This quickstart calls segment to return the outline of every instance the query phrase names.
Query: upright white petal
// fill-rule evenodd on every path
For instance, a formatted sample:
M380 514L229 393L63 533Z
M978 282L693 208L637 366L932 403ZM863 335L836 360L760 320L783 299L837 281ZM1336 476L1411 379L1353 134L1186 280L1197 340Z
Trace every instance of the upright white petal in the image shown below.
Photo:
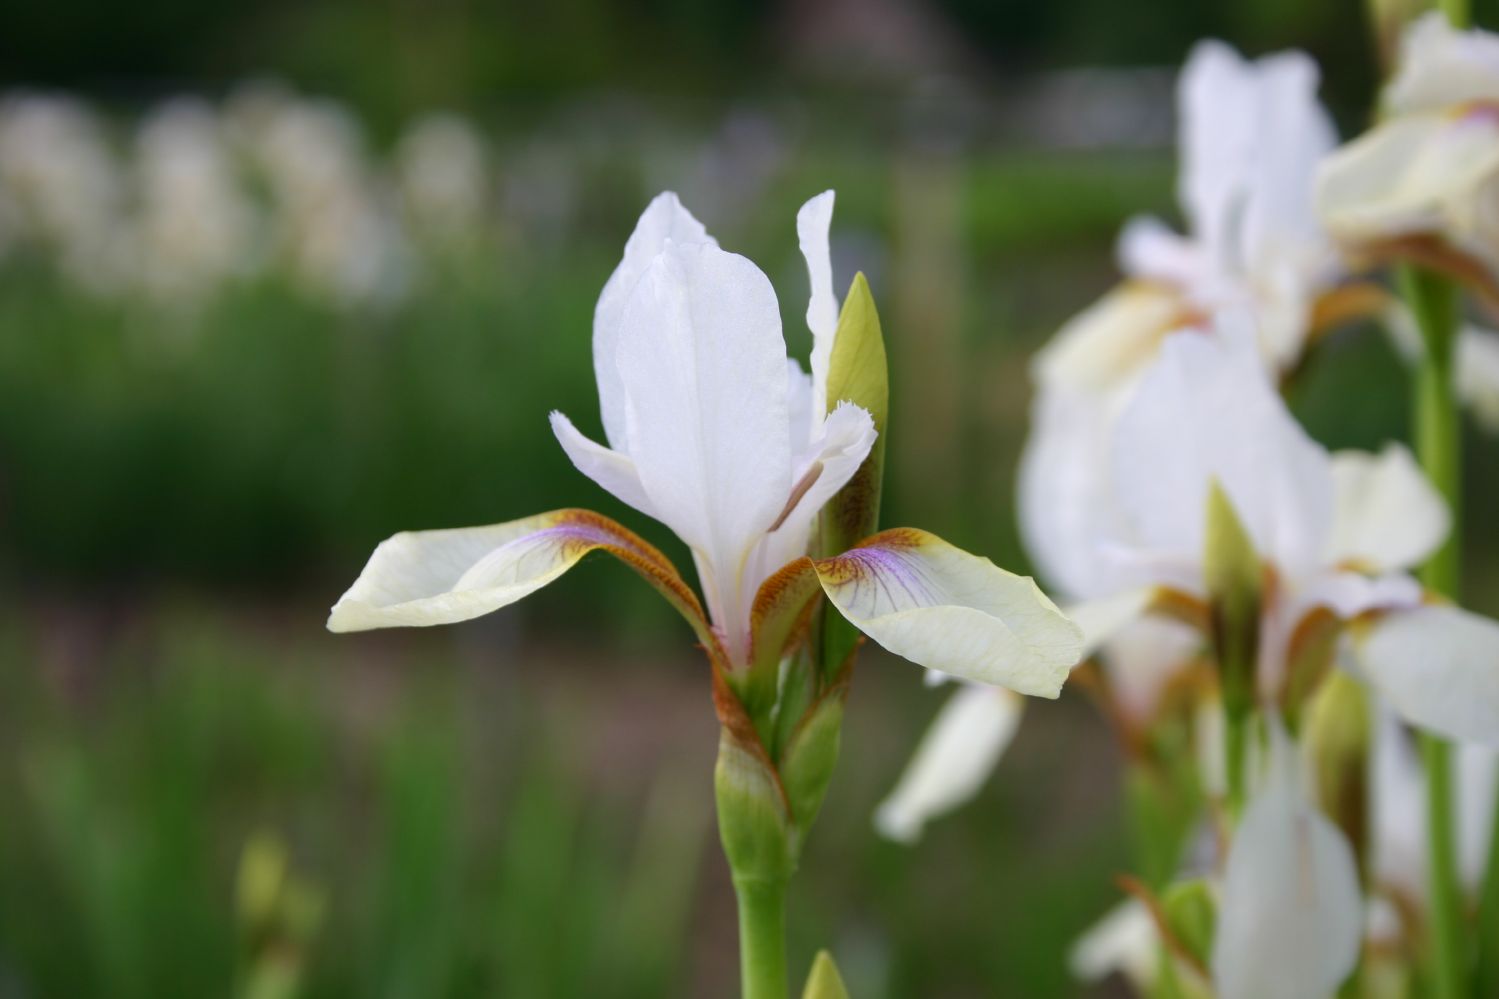
M1286 408L1250 346L1224 336L1188 332L1170 337L1116 424L1111 470L1130 534L1121 541L1160 555L1196 561L1202 552L1206 502L1212 481L1221 483L1254 542L1257 552L1293 577L1315 568L1332 524L1333 482L1329 454L1306 435Z
M1432 10L1407 27L1402 43L1398 71L1384 95L1388 110L1401 114L1423 111L1435 111L1470 102L1499 100L1499 36L1483 31L1454 29L1445 14Z
M1446 538L1451 522L1448 506L1403 445L1391 443L1378 455L1355 451L1340 451L1331 456L1336 499L1332 530L1323 559L1329 564L1352 561L1369 570L1380 571L1408 569L1425 560Z
M703 585L726 618L717 622L727 632L733 655L742 650L754 588L744 588L741 571L752 546L780 517L792 485L786 356L775 295L766 277L751 261L708 244L680 245L668 240L632 293L620 323L616 359L626 399L626 451L634 462L643 488L658 516L712 568Z
M879 805L874 824L884 836L905 843L916 842L927 822L973 798L1013 738L1023 709L1023 698L1007 689L961 684L951 696L921 740L914 755L892 793Z
M1456 349L1455 369L1456 391L1479 425L1491 433L1499 433L1499 333L1466 326L1459 336Z
M1211 40L1197 43L1184 66L1178 86L1179 148L1181 167L1178 184L1180 201L1191 223L1192 231L1214 259L1231 262L1247 183L1247 172L1256 152L1258 118L1254 68L1225 43Z
M636 285L669 239L680 244L716 244L701 224L681 204L675 192L664 192L653 199L642 214L626 244L623 257L601 292L594 314L593 346L594 364L606 437L612 447L621 451L626 448L624 387L616 363L616 354L621 321L626 304Z
M642 485L633 461L627 456L597 443L583 435L563 413L555 411L550 414L551 426L560 444L576 468L622 502L654 519L656 515Z
M829 234L836 192L829 190L814 197L803 205L797 214L797 229L800 248L808 267L811 292L806 314L806 322L813 336L813 346L810 360L813 385L813 420L819 423L828 411L828 406L841 400L828 400L826 396L828 371L838 322L838 305L833 280L829 240Z
M1272 733L1271 757L1266 782L1247 809L1235 833L1227 861L1211 964L1219 999L1313 999L1331 995L1357 963L1364 920L1358 873L1352 850L1339 830L1310 804L1300 784L1299 760L1278 725Z
M1450 605L1430 605L1384 615L1353 637L1353 649L1363 674L1395 711L1407 721L1448 738L1499 747L1499 623Z

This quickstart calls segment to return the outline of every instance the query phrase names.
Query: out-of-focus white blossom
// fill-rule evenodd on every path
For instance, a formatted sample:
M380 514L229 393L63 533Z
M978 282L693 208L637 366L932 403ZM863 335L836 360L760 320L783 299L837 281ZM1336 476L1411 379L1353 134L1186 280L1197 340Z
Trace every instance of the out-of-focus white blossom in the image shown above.
M416 119L401 138L395 152L395 166L404 204L415 236L448 246L469 249L482 235L490 206L488 160L484 142L472 125L458 115L439 113Z
M15 240L31 239L54 250L65 272L85 289L101 293L116 290L123 281L127 251L121 240L125 194L121 174L99 122L85 106L67 97L41 94L21 94L0 99L0 188L4 189Z
M213 291L223 280L247 274L255 264L255 213L238 177L217 116L206 103L184 98L162 106L144 121L136 137L139 248L134 256L138 279L147 293L161 300L197 299Z

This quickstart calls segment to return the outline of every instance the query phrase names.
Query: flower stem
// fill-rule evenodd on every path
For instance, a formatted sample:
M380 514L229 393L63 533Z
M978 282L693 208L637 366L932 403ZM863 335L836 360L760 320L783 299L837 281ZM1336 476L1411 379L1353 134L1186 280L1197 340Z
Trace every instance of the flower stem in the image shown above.
M745 878L735 880L739 920L742 999L788 999L785 945L786 881Z
M1403 291L1420 327L1425 347L1415 386L1414 437L1423 470L1451 507L1453 527L1443 545L1422 568L1421 579L1429 589L1456 600L1459 586L1461 454L1459 416L1453 391L1453 356L1458 324L1458 299L1452 282L1435 273L1412 267L1402 272ZM1455 999L1464 993L1465 968L1460 891L1456 869L1451 747L1430 733L1421 733L1422 755L1427 778L1427 809L1432 948L1434 966L1433 995L1441 999Z
M1468 29L1471 25L1471 12L1468 0L1440 0L1440 8L1454 28L1461 29Z
M1225 728L1225 759L1227 806L1231 824L1236 825L1243 812L1246 800L1246 770L1249 729L1249 717L1246 713L1227 712Z

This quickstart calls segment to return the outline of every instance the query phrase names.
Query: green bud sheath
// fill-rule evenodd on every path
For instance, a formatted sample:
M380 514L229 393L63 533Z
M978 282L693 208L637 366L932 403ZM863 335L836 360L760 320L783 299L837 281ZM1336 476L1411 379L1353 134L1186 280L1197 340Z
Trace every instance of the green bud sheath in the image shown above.
M804 990L801 999L849 999L849 994L834 960L826 950L821 950L816 956Z

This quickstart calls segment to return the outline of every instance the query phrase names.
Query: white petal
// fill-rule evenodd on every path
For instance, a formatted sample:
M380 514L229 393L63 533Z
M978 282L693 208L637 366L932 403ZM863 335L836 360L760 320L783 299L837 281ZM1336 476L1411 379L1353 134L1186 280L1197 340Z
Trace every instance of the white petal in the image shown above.
M1091 927L1072 947L1069 957L1069 966L1075 978L1088 983L1096 983L1117 972L1123 975L1133 988L1143 994L1148 993L1155 980L1159 959L1160 938L1155 922L1143 903L1137 899L1131 898L1117 906Z
M682 246L669 241L634 290L621 322L617 359L626 395L627 452L634 461L643 487L657 513L712 569L703 583L712 604L729 617L717 623L729 633L732 655L745 635L754 588L745 589L738 574L754 543L775 523L784 508L791 487L786 358L775 294L763 273L749 260L706 244Z
M1378 456L1364 452L1342 451L1332 455L1335 502L1332 530L1323 558L1329 564L1354 561L1366 569L1381 571L1408 569L1425 560L1445 540L1451 523L1447 505L1404 446L1391 443Z
M1400 113L1424 110L1437 110L1471 102L1499 100L1499 38L1488 32L1475 30L1461 31L1453 28L1444 14L1432 10L1408 26L1403 38L1398 72L1384 95L1389 110Z
M1353 648L1363 674L1404 720L1448 738L1499 747L1499 623L1456 607L1434 605L1390 613L1372 622L1365 633L1354 635Z
M1476 422L1489 432L1499 434L1499 332L1468 327L1462 331L1457 342L1454 376L1458 395L1471 412Z
M813 433L824 422L820 419L815 422L812 418L813 406L813 394L811 378L794 358L786 358L789 441L792 455L803 455L809 451Z
M1245 186L1247 170L1254 157L1258 119L1254 68L1224 43L1211 40L1197 43L1185 64L1178 85L1179 154L1181 163L1178 186L1180 201L1191 223L1192 232L1214 257L1225 257L1225 248L1231 244Z
M778 526L758 542L746 568L746 581L757 588L764 579L791 560L807 553L812 528L821 509L853 476L868 455L877 436L872 417L867 411L851 403L839 404L821 423L816 437L796 461L791 489Z
M928 821L970 800L976 794L1013 738L1023 709L1023 698L1006 689L964 684L959 686L927 731L897 785L876 811L875 824L882 835L907 844L916 841Z
M1024 694L1055 697L1080 655L1083 635L1027 577L1019 577L920 530L900 529L879 533L842 555L815 563L827 599L853 624L884 648L919 664L979 683L1003 686Z
M831 400L826 399L828 370L838 322L838 304L834 288L829 241L829 233L836 194L830 189L814 197L803 205L797 214L797 229L800 248L808 267L811 291L806 317L807 324L813 335L813 346L810 360L813 383L813 419L820 422Z
M1483 183L1499 169L1499 126L1488 116L1474 113L1457 117L1429 114L1390 119L1334 152L1323 164L1318 178L1317 210L1325 226L1339 240L1355 244L1406 235L1446 232L1460 206L1465 212Z
M1126 385L1152 360L1166 335L1185 325L1190 306L1178 292L1154 283L1124 282L1068 322L1037 355L1033 363L1034 376L1043 389L1066 388L1083 393L1096 393Z
M426 626L459 622L483 615L515 602L555 579L593 550L606 549L641 572L695 622L702 621L697 602L669 562L659 552L610 519L584 510L561 510L506 523L481 527L400 533L379 544L359 577L333 608L327 625L331 631L342 632L401 626Z
M1118 239L1116 253L1120 269L1133 278L1142 278L1187 289L1195 287L1206 279L1210 262L1205 260L1198 244L1176 232L1154 217L1138 217L1128 220Z
M1067 606L1065 613L1083 632L1084 642L1081 654L1083 658L1090 656L1128 625L1142 619L1155 598L1153 587L1141 586L1124 590L1110 596Z
M1297 756L1279 727L1275 728L1267 782L1246 811L1236 831L1227 861L1211 963L1219 999L1307 999L1331 995L1357 964L1364 920L1358 873L1351 848L1339 830L1308 802L1300 786Z
M1165 618L1146 617L1126 625L1113 634L1105 644L1100 654L1114 701L1126 717L1142 724L1155 717L1162 694L1173 679L1179 676L1203 647L1204 638L1197 630L1182 622Z
M626 304L640 279L669 239L679 244L715 243L701 224L681 204L675 193L665 192L654 198L642 214L626 245L623 257L601 292L594 314L593 350L595 371L606 438L617 451L626 448L624 387L615 361L620 324Z
M1117 423L1110 467L1130 534L1120 541L1160 556L1198 562L1202 553L1206 505L1210 484L1216 479L1227 493L1261 556L1294 579L1316 565L1331 526L1333 486L1330 458L1299 426L1270 382L1252 344L1201 333L1180 333L1169 338Z
M652 518L656 515L642 486L633 462L625 455L596 443L579 432L569 419L559 411L553 411L550 415L551 426L560 444L577 469L624 503Z

